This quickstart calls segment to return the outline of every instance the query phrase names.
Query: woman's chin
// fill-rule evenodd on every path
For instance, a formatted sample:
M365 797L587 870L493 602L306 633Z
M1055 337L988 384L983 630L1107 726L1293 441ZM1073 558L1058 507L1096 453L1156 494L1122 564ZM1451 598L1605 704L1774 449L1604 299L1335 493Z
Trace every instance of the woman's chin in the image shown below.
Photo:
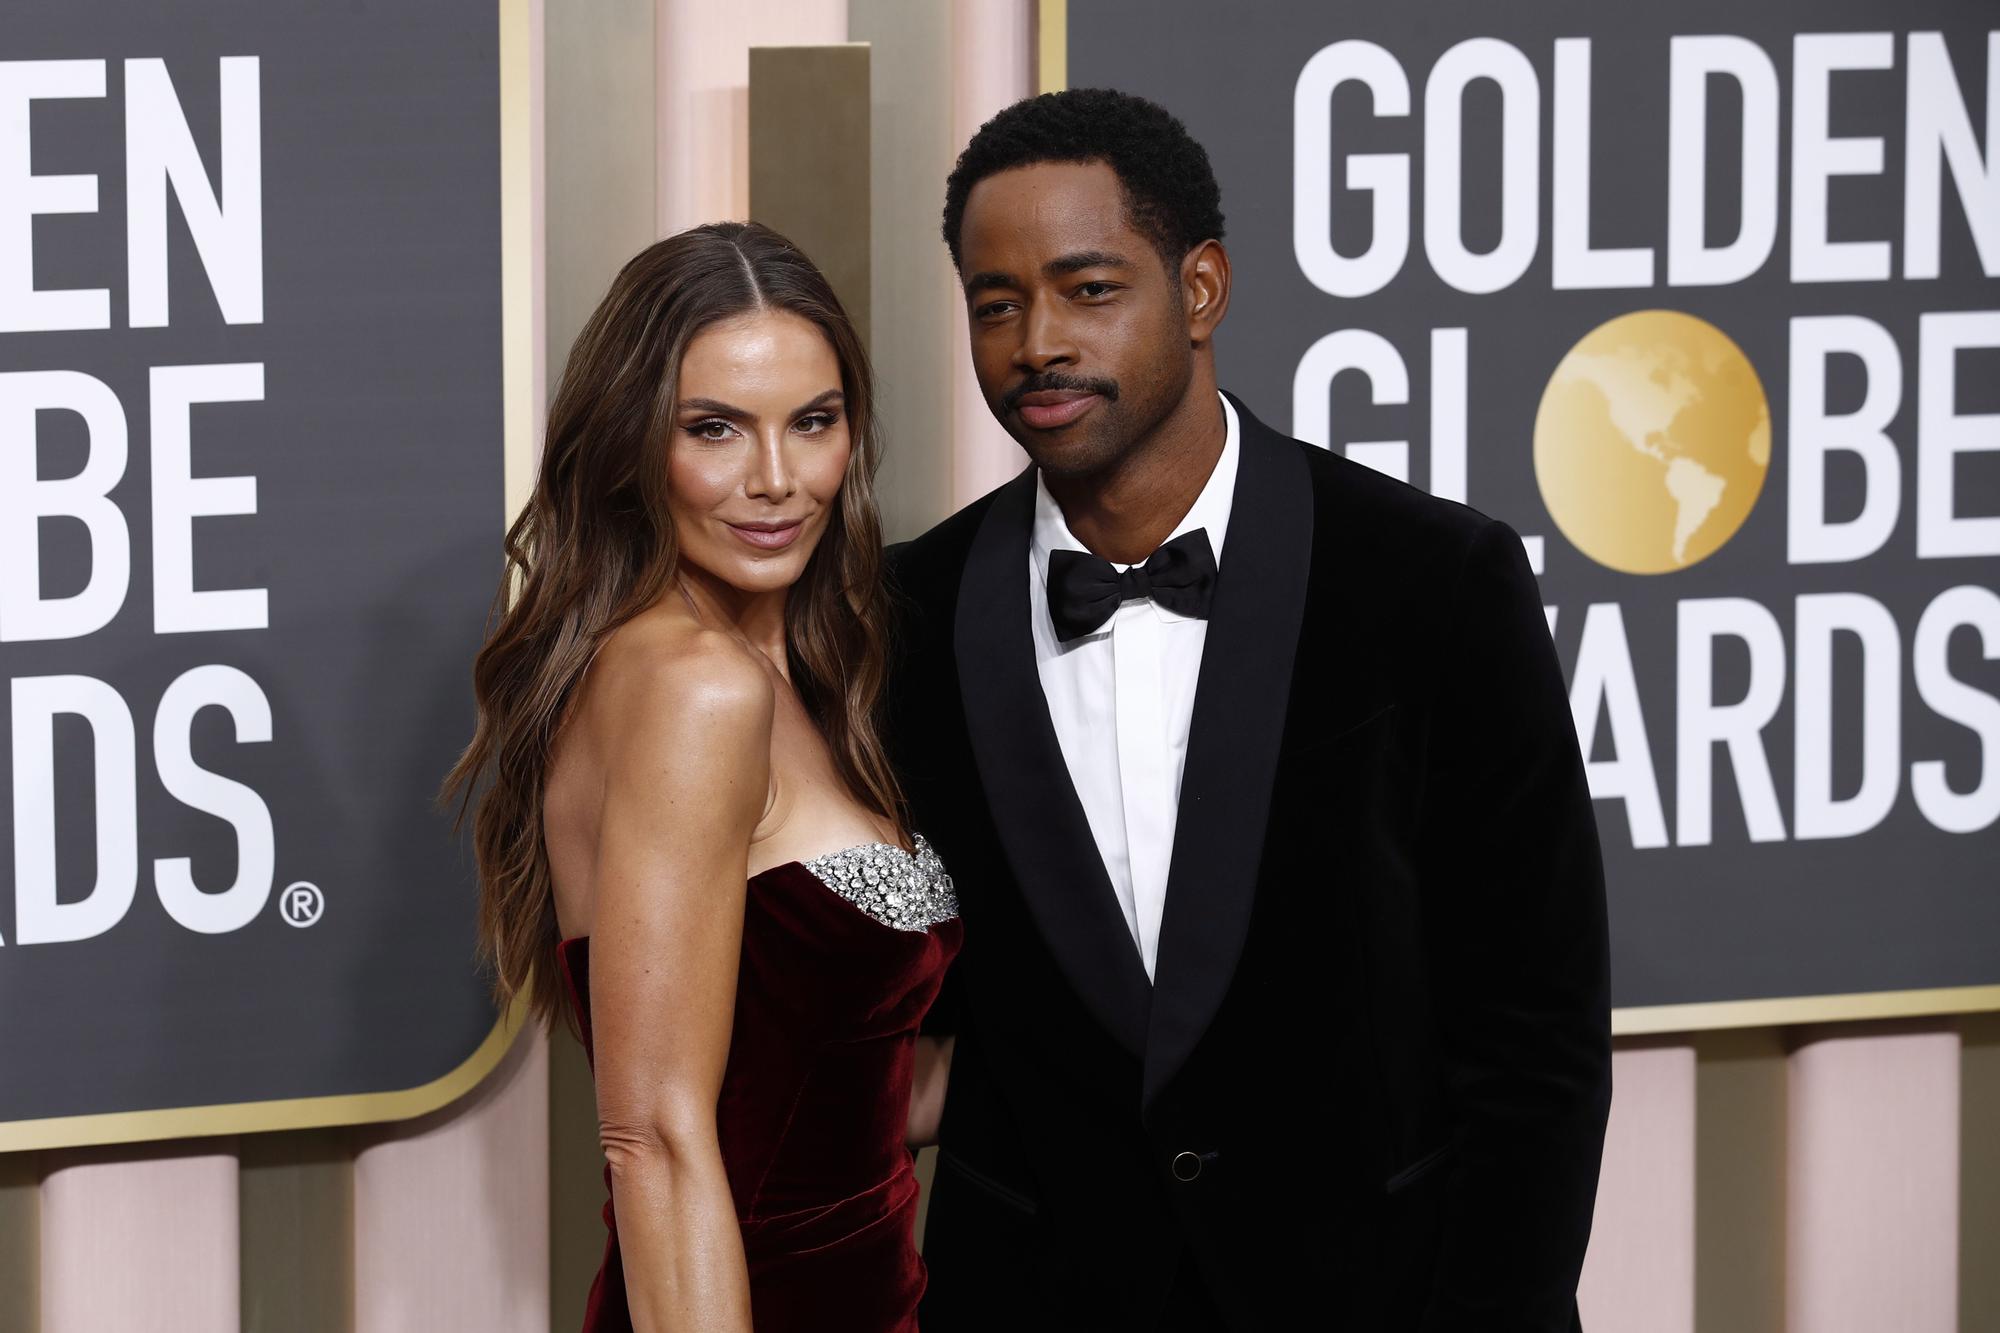
M769 554L731 554L729 558L716 560L705 559L693 552L684 552L683 558L690 564L739 593L746 595L768 594L790 588L802 575L810 555L810 548L801 542L800 546Z

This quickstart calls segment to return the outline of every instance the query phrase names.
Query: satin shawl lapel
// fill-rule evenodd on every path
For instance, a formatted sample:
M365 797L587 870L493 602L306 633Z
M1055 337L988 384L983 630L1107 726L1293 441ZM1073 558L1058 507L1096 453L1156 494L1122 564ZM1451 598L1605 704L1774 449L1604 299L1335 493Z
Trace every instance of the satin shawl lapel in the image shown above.
M1144 1065L1144 1101L1150 1103L1184 1063L1223 1001L1244 944L1253 906L1305 602L1313 536L1312 480L1298 445L1258 423L1232 396L1238 411L1242 454L1199 673L1162 920Z
M1145 1049L1149 983L1064 761L1040 683L1029 620L1028 551L1036 481L1031 469L1004 488L989 509L968 551L955 617L954 645L969 734L992 817L1025 902L1059 965L1100 1023L1137 1056Z

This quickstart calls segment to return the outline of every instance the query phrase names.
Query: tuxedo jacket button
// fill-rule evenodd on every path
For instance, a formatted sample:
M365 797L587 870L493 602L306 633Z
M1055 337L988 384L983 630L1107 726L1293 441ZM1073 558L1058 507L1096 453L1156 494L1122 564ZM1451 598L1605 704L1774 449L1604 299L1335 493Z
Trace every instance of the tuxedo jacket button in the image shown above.
M1172 1173L1177 1180L1184 1182L1191 1182L1199 1176L1202 1168L1202 1157L1190 1151L1182 1151L1175 1156L1171 1165Z

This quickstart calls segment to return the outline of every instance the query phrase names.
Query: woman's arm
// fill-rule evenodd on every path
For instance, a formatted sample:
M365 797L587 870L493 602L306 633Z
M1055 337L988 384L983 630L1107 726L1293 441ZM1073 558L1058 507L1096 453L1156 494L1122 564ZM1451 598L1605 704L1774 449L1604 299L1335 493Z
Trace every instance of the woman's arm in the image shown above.
M906 1143L912 1150L936 1144L949 1076L955 1036L919 1036L916 1041L912 1087L906 1132Z
M617 683L605 697L609 736L590 973L599 1127L610 1170L630 1308L638 1333L751 1333L746 1259L717 1135L716 1107L731 1036L750 841L767 804L773 690L761 668L732 643L713 641L682 651L632 650L610 664Z

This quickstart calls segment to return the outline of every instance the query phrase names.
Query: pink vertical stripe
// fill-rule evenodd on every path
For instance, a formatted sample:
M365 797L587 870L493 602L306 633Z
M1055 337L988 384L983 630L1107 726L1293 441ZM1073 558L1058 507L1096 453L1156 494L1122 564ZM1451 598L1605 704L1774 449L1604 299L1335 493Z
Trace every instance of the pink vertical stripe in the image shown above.
M547 1333L549 1326L549 1226L547 1045L540 1032L525 1032L493 1075L463 1101L412 1122L391 1127L357 1155L354 1172L355 1333L432 1333L437 1330L478 1330L482 1333Z
M657 194L659 235L666 236L703 222L748 218L748 52L751 46L822 45L844 43L848 37L847 0L658 0L655 29L658 55L656 91Z
M1694 1333L1696 1061L1692 1045L1653 1045L1620 1049L1614 1054L1614 1090L1592 1236L1578 1294L1584 1323L1591 1333Z
M1960 1041L1955 1031L1910 1031L1887 1034L1824 1035L1801 1046L1791 1057L1788 1082L1787 1327L1793 1333L1957 1333L1958 1181Z
M1034 66L1032 9L1030 0L953 0L952 21L953 139L953 159L982 124L1001 109L1033 92ZM951 500L956 509L1002 484L1025 466L1025 455L993 418L981 395L969 357L966 312L956 290L952 294L954 349L952 395L953 453Z
M233 1138L110 1149L91 1149L49 1154L41 1194L41 1333L234 1333L239 1327L239 1244L238 1167Z

